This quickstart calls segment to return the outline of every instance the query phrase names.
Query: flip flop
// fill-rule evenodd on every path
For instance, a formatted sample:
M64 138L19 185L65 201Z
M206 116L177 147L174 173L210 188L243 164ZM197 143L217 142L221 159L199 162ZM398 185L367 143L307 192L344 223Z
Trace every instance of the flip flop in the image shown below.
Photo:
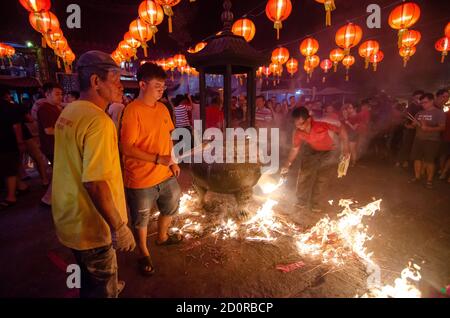
M178 234L171 234L173 235L169 235L167 240L163 242L159 243L156 239L156 245L161 246L166 246L178 244L183 241L183 236L182 236Z
M141 258L138 260L139 269L142 275L146 276L150 276L154 274L155 270L150 256L146 256ZM150 271L149 269L150 267Z

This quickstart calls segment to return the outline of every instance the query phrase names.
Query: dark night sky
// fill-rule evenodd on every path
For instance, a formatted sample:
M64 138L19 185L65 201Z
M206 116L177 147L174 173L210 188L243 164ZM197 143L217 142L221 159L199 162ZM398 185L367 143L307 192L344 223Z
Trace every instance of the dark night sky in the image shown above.
M444 64L440 64L440 55L434 49L434 42L443 35L443 29L450 20L450 0L415 0L422 10L421 18L413 28L422 32L422 39L407 68L403 68L396 44L396 32L389 27L387 22L389 13L399 1L395 0L335 0L337 8L332 14L332 27L324 28L325 13L322 5L313 0L292 0L293 14L284 22L280 40L276 41L275 31L272 22L267 19L264 10L267 0L232 0L233 6L232 10L236 19L251 11L249 17L255 22L257 30L255 38L251 43L255 48L269 52L280 43L289 48L291 54L303 62L298 49L301 39L310 34L318 39L321 46L318 53L321 58L327 57L330 50L335 47L334 36L337 29L349 20L363 27L363 40L374 39L380 42L385 58L376 74L363 70L363 60L357 55L357 49L352 49L357 61L351 73L352 83L343 83L343 70L330 76L331 83L342 86L351 86L357 84L361 87L371 88L375 87L387 89L394 87L401 91L409 90L421 87L433 89L450 83L450 56ZM136 17L139 0L53 0L52 10L63 24L62 28L74 52L78 55L89 49L99 49L110 52L115 48L128 28L129 23ZM187 0L182 0L181 4L175 7L174 34L168 34L166 19L159 27L156 46L150 44L151 57L173 54L197 42L221 29L220 15L222 11L222 0L201 0L191 3ZM31 39L39 44L39 34L32 29L28 22L28 14L17 0L6 0L0 2L0 41L22 42ZM382 7L391 6L382 10L382 28L370 30L365 25L366 6L372 3L378 4ZM63 23L67 16L65 9L69 3L79 4L81 8L82 28L70 30Z

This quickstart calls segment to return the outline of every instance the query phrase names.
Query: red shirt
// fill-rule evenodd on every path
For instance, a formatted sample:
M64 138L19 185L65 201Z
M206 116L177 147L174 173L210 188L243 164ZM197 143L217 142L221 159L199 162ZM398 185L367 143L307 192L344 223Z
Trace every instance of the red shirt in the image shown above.
M323 122L318 122L311 120L311 129L309 133L304 132L297 129L293 137L293 145L296 147L300 147L303 141L304 142L308 143L314 150L319 151L330 151L334 149L334 141L330 135L330 131L338 133L340 131L340 127L329 123Z
M45 133L45 128L55 128L56 122L61 112L61 110L56 106L50 104L46 102L41 105L38 110L37 115L39 127L39 131L41 147L42 152L47 156L52 156L54 152L54 135L49 135Z
M218 106L212 105L207 107L206 108L206 129L209 128L213 127L220 128L224 120L224 115L223 113Z
M370 111L366 110L361 110L359 114L358 113L359 120L359 124L358 131L362 133L364 133L368 131L370 120L371 116Z

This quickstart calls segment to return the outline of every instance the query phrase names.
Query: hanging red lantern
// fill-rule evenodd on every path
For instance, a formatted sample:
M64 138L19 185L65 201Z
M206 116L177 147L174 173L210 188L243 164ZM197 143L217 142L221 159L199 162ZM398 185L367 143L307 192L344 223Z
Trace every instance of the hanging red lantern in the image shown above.
M353 56L349 55L346 55L342 61L342 64L345 66L346 70L346 81L350 80L349 79L349 70L351 66L355 63L355 58Z
M288 73L292 74L291 75L291 78L298 70L298 61L294 58L292 57L287 61L286 66Z
M76 57L72 50L69 48L63 52L62 57L64 64L65 71L67 74L71 74L72 70L71 67Z
M407 65L407 63L411 57L412 56L415 54L416 50L416 48L414 47L401 47L399 51L399 55L402 57L404 62L403 65L405 68Z
M378 63L380 63L384 58L384 54L380 49L378 52L371 55L369 59L370 63L374 64L373 65L373 69L375 73L377 71L377 67Z
M137 40L140 41L142 47L144 51L144 56L146 57L148 56L147 51L148 46L147 43L153 36L152 27L139 18L136 19L130 23L129 30L131 36Z
M444 63L445 58L448 54L448 52L450 49L450 38L448 37L444 37L440 39L435 43L435 49L440 52L442 52L441 64L442 63Z
M262 78L263 72L263 66L259 67L256 71L256 77L258 78Z
M29 15L29 21L32 27L43 35L42 42L42 47L46 47L46 43L45 36L53 31L60 29L60 25L58 19L52 12L48 11L44 11L42 12L31 12Z
M283 47L278 47L280 48L276 48L272 53L272 57L271 59L273 63L283 65L281 64L285 64L288 60L290 55L289 50Z
M0 43L0 58L4 58L6 56L7 48L8 45L4 44L5 43Z
M367 69L369 64L370 56L377 53L379 50L379 44L378 42L373 40L369 40L362 43L359 48L359 55L365 59L365 69Z
M127 62L130 62L131 58L132 58L135 56L136 52L136 50L131 47L127 42L123 41L121 41L118 46L118 49L119 51L123 56Z
M417 22L420 17L420 7L416 4L412 2L405 2L394 8L391 12L389 16L389 25L394 29L399 30L398 35L398 43L399 49L401 46L401 39L403 34L407 29L411 27Z
M444 32L446 37L450 38L450 21L446 26Z
M116 62L117 65L120 65L123 61L124 63L125 59L122 54L121 54L119 50L116 49L111 55L112 59Z
M303 40L300 45L300 51L303 56L308 57L313 55L316 54L319 48L319 42L315 39L311 37L308 37Z
M282 22L288 18L292 11L292 4L290 0L269 0L266 6L265 12L268 18L274 22L274 27L277 31L277 41L279 38L279 31L282 27Z
M334 0L317 0L315 1L324 4L325 9L326 13L326 26L331 26L331 11L334 11L336 8Z
M19 0L20 4L28 11L30 12L34 12L49 11L51 7L51 1L49 0Z
M401 42L401 47L415 47L420 41L421 37L421 33L417 31L413 30L406 30L406 31L402 33Z
M320 66L322 70L323 70L325 74L332 68L333 64L331 60L329 59L325 59L321 61ZM326 79L326 78L327 77L323 76L322 82L325 83Z
M250 19L244 18L243 19L239 19L233 23L232 29L232 33L238 36L242 36L248 42L250 42L254 37L256 32L256 28L254 23Z
M45 35L45 38L47 43L49 47L53 48L55 42L64 37L61 29L59 29L57 30L51 31L51 32Z
M156 0L157 3L163 7L164 12L168 17L169 29L169 33L172 33L172 18L174 14L173 11L172 7L173 7L178 4L181 0Z
M140 47L141 45L140 41L136 39L131 35L129 31L127 32L126 32L124 36L124 40L128 45L134 49L136 49Z
M336 48L338 49L334 49L331 51L329 56L331 61L333 62L334 68L334 72L338 71L337 70L337 67L340 61L341 62L345 56L344 52L342 49Z
M6 45L5 56L9 58L12 58L15 54L15 48L9 45Z
M154 1L150 0L144 0L139 6L138 11L140 19L149 25L153 36L154 43L156 43L156 38L155 36L158 31L157 25L161 24L163 20L164 16L164 12L161 6Z
M165 60L166 64L167 69L173 71L175 67L175 62L173 58L174 57L171 57Z
M262 72L265 76L267 78L271 75L272 71L271 71L270 67L266 66L263 66Z
M337 32L335 38L336 44L344 50L344 55L349 55L351 48L359 44L362 38L362 28L357 25L352 23L348 23L348 24L340 28Z
M176 68L177 66L180 70L183 66L184 68L187 64L187 62L185 56L181 54L174 55L173 60Z

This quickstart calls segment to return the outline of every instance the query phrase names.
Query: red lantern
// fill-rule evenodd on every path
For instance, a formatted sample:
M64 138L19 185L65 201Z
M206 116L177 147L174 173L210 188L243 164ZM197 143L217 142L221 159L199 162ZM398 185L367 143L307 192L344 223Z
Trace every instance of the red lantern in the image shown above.
M333 64L331 60L327 59L324 59L320 64L321 69L325 72L323 73L328 73L328 71L332 68ZM322 80L323 84L326 80L326 78L324 75Z
M344 55L349 55L350 49L356 46L361 41L362 37L362 30L359 26L352 23L348 23L348 24L340 28L337 32L335 38L336 44L344 50Z
M181 54L178 54L174 56L173 59L175 66L176 67L178 67L181 71L181 68L186 66L187 64L187 62L185 56Z
M150 0L144 0L139 6L138 11L140 19L149 25L153 36L154 43L156 43L155 35L158 31L157 25L162 23L164 17L164 13L162 7L154 1Z
M448 37L444 37L440 39L435 43L435 47L437 51L442 52L441 64L442 63L444 63L445 58L448 54L448 52L450 49L450 38Z
M33 28L38 32L42 33L43 37L42 42L42 46L45 47L45 36L51 32L60 29L60 25L58 20L56 16L52 12L48 11L42 12L31 12L29 15L29 21Z
M263 66L262 72L266 77L267 79L271 74L272 72L270 68L271 67Z
M444 31L445 35L445 36L450 38L450 21L446 26Z
M334 1L335 0L316 0L316 2L323 3L325 8L326 14L326 26L331 26L331 11L334 11L336 8Z
M15 54L15 48L9 45L6 45L5 55L9 58L12 58Z
M306 66L309 70L309 72L307 72L309 76L311 79L314 69L320 65L320 60L319 56L315 55L312 56L309 56L305 61L304 66Z
M7 48L9 46L3 43L0 43L0 58L2 58L6 56Z
M283 47L278 47L280 48L276 48L272 53L272 57L271 59L273 63L278 64L285 64L288 60L290 55L288 49L287 49Z
M373 65L373 69L375 73L377 70L377 65L382 61L384 57L384 53L380 50L376 53L371 55L369 59L370 63L374 64Z
M421 33L417 31L413 30L406 30L406 31L402 33L401 42L401 47L415 47L420 41L421 37Z
M416 48L414 47L402 47L401 49L400 47L399 54L402 58L403 56L403 62L404 60L403 66L406 67L407 65L408 60L409 62L410 57L414 55L416 51Z
M338 71L337 70L338 63L342 61L345 55L343 50L338 48L331 51L329 56L331 61L333 62L334 68L334 72Z
M256 77L258 78L262 78L263 72L263 66L259 67L256 71Z
M116 63L118 65L120 65L124 60L125 62L125 59L122 54L121 54L119 50L115 50L111 55L111 56Z
M128 63L131 59L131 58L135 56L136 52L136 50L131 47L127 42L123 41L121 41L118 46L118 49L119 51L123 56Z
M291 74L291 78L298 70L298 62L295 58L291 58L287 61L286 65L287 71Z
M349 79L349 69L355 62L355 58L352 56L351 55L346 55L342 61L342 64L345 66L346 70L346 81L350 80Z
M172 33L172 17L174 14L172 8L173 7L178 4L181 0L156 0L157 3L163 7L164 12L168 17L169 29L169 33Z
M137 18L137 19L130 23L129 30L131 36L137 40L141 42L142 47L144 50L144 56L147 57L147 47L148 49L147 43L153 36L152 27L139 18Z
M52 49L55 43L55 42L62 38L63 38L63 33L59 28L58 30L52 31L44 36L48 45L49 45Z
M173 71L173 70L175 67L176 66L173 57L171 57L165 60L165 61L167 69Z
M51 4L50 0L19 0L20 4L27 10L30 12L34 12L49 11L51 7Z
M389 25L394 29L399 30L398 35L398 43L399 49L401 46L401 39L403 34L407 29L411 27L417 22L420 17L420 7L416 4L412 2L405 2L396 7L389 15Z
M377 53L379 50L379 44L377 41L369 40L370 41L366 41L360 45L359 50L359 55L365 59L365 68L367 69L369 64L370 56Z
M249 19L245 18L235 21L232 27L232 33L238 36L242 36L248 42L250 42L254 37L256 32L256 28L254 23Z
M68 43L65 37L62 37L54 42L51 48L54 50L57 55L62 56L62 54L68 47Z
M319 42L315 39L311 37L308 37L301 42L300 47L300 51L303 56L308 57L313 55L316 54L319 48Z
M274 27L277 31L277 41L279 38L279 31L282 27L282 22L288 18L292 11L292 4L290 0L269 0L266 6L265 12L268 18L274 22Z
M132 36L129 31L127 32L126 32L124 36L124 40L128 45L134 49L136 49L140 47L141 45L140 41L136 39L133 37Z

